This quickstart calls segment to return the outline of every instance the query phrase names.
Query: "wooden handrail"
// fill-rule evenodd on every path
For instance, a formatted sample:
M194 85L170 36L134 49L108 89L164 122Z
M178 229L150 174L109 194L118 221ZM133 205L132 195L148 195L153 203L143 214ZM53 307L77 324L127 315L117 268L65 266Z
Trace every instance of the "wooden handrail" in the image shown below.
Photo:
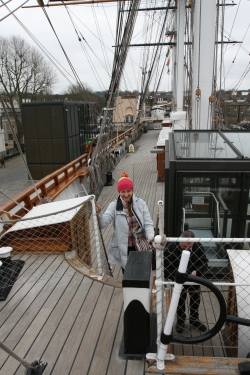
M22 203L25 208L18 209L15 213L22 217L25 212L26 214L25 207L26 209L30 210L34 204L40 204L40 200L36 194L32 199L31 197L34 193L36 188L41 196L49 196L51 191L64 181L69 180L73 173L78 173L82 175L87 165L88 158L88 154L85 154L81 156L59 169L55 171L38 181L35 185L28 188L19 193L14 197L14 201L10 201L0 206L0 216L3 212L3 211L7 212L11 211L15 207L19 206L14 202ZM69 185L68 182L65 187ZM88 172L86 170L86 175Z

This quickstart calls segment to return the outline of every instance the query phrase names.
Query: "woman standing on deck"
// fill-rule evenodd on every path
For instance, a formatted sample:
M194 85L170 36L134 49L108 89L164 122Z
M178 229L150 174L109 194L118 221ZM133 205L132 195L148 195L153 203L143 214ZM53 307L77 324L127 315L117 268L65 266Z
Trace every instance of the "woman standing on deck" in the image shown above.
M117 199L110 203L105 213L102 213L101 208L97 203L96 206L96 211L99 215L101 228L106 228L112 221L114 229L110 245L108 258L110 264L114 264L122 267L123 273L126 265L129 252L139 250L141 251L153 249L151 245L154 239L154 227L146 202L140 198L134 195L134 185L132 180L128 176L128 172L123 172L118 182L117 187L119 195Z

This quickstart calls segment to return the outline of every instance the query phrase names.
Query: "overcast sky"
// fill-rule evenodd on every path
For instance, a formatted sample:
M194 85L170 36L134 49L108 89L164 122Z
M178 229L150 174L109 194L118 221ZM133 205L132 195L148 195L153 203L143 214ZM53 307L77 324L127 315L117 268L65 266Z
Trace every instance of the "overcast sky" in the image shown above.
M108 4L68 6L69 14L63 6L45 8L48 17L58 37L58 41L46 16L41 8L23 8L16 11L15 15L24 26L20 25L14 17L10 16L0 22L0 36L7 37L14 35L18 35L34 46L35 44L23 27L25 27L57 61L57 65L61 64L60 69L64 71L68 79L63 76L61 72L57 71L58 80L52 92L60 94L67 88L70 83L75 83L75 79L60 45L59 40L69 59L82 82L88 85L95 91L108 89L110 81L110 74L113 58L116 23L116 3L108 3ZM226 84L225 89L231 89L235 87L243 89L250 89L250 73L246 74L242 84L238 84L244 72L249 71L250 34L249 25L250 23L250 0L239 0L235 6L225 7L226 18L225 23L225 38L231 35L231 40L244 41L241 49L239 44L229 44L226 51L224 60L225 62L223 75L226 75ZM126 68L124 78L121 85L122 90L140 90L140 65L138 57L142 52L141 48L133 51L130 60L131 64ZM160 87L163 90L170 90L170 76L165 74ZM12 11L26 0L12 0L7 5ZM139 12L136 29L141 30L143 23L143 12ZM0 12L0 19L6 16L8 12L5 7L1 5ZM36 0L30 0L24 6L37 5ZM136 36L133 42L142 43ZM86 40L80 42L79 37ZM103 45L100 41L103 37ZM78 29L76 33L74 26ZM105 46L105 54L103 46Z

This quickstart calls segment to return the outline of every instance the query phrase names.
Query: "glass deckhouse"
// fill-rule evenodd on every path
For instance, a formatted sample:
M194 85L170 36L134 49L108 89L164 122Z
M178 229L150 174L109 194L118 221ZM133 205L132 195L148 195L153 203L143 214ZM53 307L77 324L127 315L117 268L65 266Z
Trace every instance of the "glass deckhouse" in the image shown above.
M250 238L250 131L203 131L174 130L165 141L165 202L164 225L165 233L169 236L178 236L185 230L192 230L198 238ZM223 268L225 253L223 249L219 251L215 254L208 254L211 263L215 267Z

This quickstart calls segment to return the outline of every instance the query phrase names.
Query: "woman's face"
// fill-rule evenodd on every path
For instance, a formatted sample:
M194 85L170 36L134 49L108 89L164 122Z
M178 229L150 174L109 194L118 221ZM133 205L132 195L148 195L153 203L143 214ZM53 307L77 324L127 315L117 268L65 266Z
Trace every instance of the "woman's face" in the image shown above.
M131 200L133 193L133 191L131 190L121 190L119 194L120 194L121 198L126 202L129 202Z

